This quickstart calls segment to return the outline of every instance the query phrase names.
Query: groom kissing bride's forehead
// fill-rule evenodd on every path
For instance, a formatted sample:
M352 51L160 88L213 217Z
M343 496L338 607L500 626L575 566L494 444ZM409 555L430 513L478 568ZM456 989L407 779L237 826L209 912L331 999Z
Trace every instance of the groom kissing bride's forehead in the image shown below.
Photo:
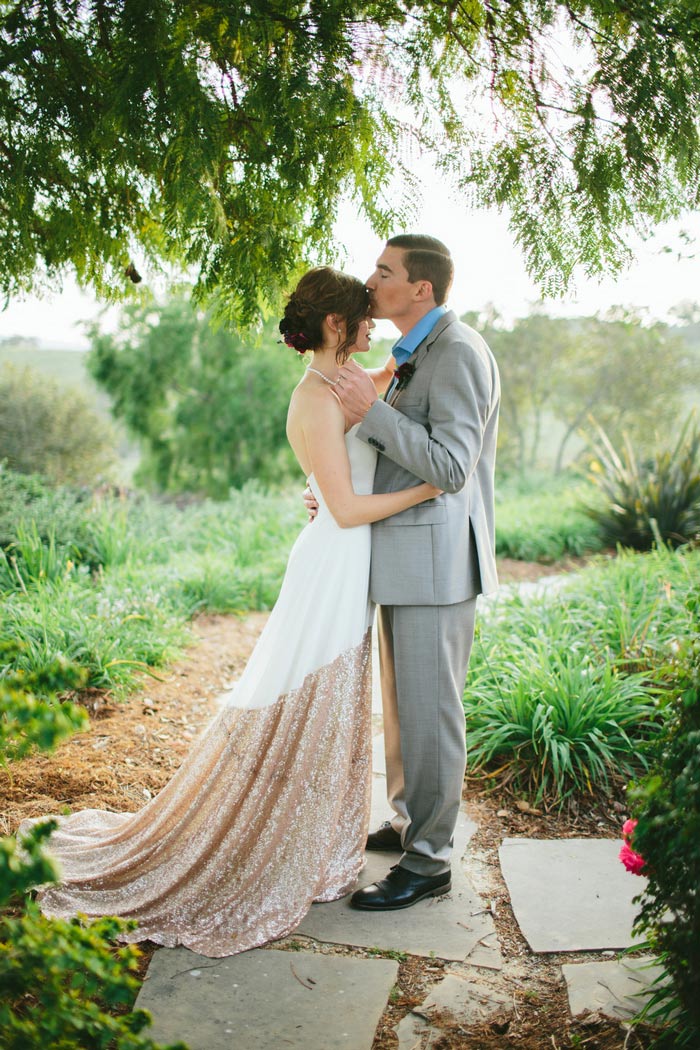
M497 587L494 533L494 476L500 385L496 361L482 338L444 305L453 279L453 263L447 246L431 236L407 234L390 238L377 260L375 270L367 281L372 317L390 319L402 333L392 349L394 379L381 399L365 371L351 359L342 366L336 391L349 424L357 424L356 437L378 451L373 492L390 493L424 481L442 491L439 496L372 524L370 596L378 605L379 635L388 796L392 818L369 836L366 848L400 853L400 859L385 878L352 894L354 907L373 910L405 908L424 898L447 892L451 888L450 859L466 764L465 726L462 696L474 632L476 597Z
M432 306L445 304L453 278L453 265L449 250L440 240L429 236L417 234L398 235L390 239L378 259L373 273L366 283L370 293L371 314L376 319L390 318L404 334L412 327L414 316L419 317Z

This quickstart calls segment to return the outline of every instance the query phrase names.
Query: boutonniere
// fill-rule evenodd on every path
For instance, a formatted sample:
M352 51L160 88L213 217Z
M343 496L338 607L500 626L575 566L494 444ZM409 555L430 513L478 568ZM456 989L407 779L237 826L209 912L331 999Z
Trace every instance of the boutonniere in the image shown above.
M395 391L397 393L405 387L412 377L415 371L415 364L409 361L405 361L400 367L395 370L394 374L397 380Z

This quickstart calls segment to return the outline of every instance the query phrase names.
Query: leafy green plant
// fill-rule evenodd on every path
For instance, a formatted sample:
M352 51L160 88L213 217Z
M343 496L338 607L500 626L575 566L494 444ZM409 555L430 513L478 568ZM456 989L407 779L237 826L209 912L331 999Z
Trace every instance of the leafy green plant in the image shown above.
M508 660L499 662L497 677L487 662L481 664L481 673L471 677L465 699L467 726L467 748L472 768L478 769L494 763L517 789L546 804L560 805L573 793L587 794L610 786L611 781L636 773L645 762L639 751L640 741L658 731L655 700L643 674L622 675L609 663L596 664L576 653L554 650L540 643L511 655Z
M128 1009L140 987L137 975L140 953L134 945L116 946L114 941L130 927L126 922L109 916L85 925L79 918L69 921L43 917L36 903L25 898L19 914L15 914L18 896L38 884L56 881L56 870L40 848L57 824L53 820L34 827L19 843L13 837L0 838L0 907L12 904L15 908L0 915L0 1034L4 1050L26 1050L30 1047L45 1050L154 1050L160 1049L144 1032L151 1019L145 1011ZM187 1050L180 1042L159 1050Z
M617 451L604 431L598 426L598 440L591 442L593 456L589 465L588 476L603 498L603 506L587 506L586 513L599 527L607 543L646 551L661 542L676 546L689 542L700 536L700 428L692 413L686 421L674 445L649 456L638 454L627 436L623 439L622 449Z
M503 785L505 781L550 806L560 805L571 793L604 789L622 776L637 775L644 769L647 749L660 730L661 716L657 697L664 687L666 666L674 657L679 639L692 631L685 600L700 569L700 552L683 548L673 553L665 548L645 555L630 552L600 562L558 586L537 594L506 593L485 606L477 629L464 698L470 770Z
M27 895L31 888L56 881L57 873L53 863L43 852L42 845L57 824L54 820L35 825L19 842L12 835L0 839L0 1041L4 1050L151 1050L159 1050L149 1037L141 1034L150 1021L146 1012L129 1010L139 986L137 975L140 952L132 945L116 947L115 941L131 927L118 918L106 917L86 925L79 917L69 921L47 918ZM80 687L86 677L84 671L63 661L57 661L42 674L25 674L12 666L20 655L16 646L2 644L0 653L7 670L0 680L0 759L19 758L35 747L49 751L62 739L86 724L86 712L70 703L59 703L58 692ZM177 1044L177 1050L186 1050L183 1044Z
M664 733L653 748L649 774L629 790L637 825L634 832L634 849L646 859L643 874L649 879L641 895L641 909L635 928L646 937L670 980L659 981L641 1018L665 1022L666 1028L659 1037L658 1045L669 1050L692 1049L700 1045L700 840L700 589L697 585L686 601L693 625L670 665Z
M87 715L84 709L74 703L58 701L55 694L60 690L74 690L84 685L87 676L85 671L58 657L40 669L27 672L14 666L21 654L19 645L0 641L0 663L5 669L0 679L0 764L19 759L37 747L43 750L48 750L87 724Z
M503 491L499 492L496 511L496 555L525 561L554 562L568 555L578 556L598 551L605 545L599 528L582 510L581 503L588 493L580 483L564 485L534 477L527 485L513 492L510 486L503 486Z

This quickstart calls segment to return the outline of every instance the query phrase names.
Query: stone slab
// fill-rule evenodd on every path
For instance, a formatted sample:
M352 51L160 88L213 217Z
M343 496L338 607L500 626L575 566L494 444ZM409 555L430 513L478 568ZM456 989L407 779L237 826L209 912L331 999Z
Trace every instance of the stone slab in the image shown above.
M645 880L626 871L617 858L621 843L615 840L595 839L561 839L557 840L505 839L499 850L501 867L517 922L531 949L536 952L556 952L626 948L636 943L632 935L632 926L638 910L632 899L643 890Z
M512 997L505 992L477 980L469 980L453 974L448 974L439 983L434 985L424 1002L413 1011L429 1020L434 1013L448 1014L455 1022L467 1025L476 1025L499 1019L507 1019L513 1012Z
M662 967L647 956L627 959L563 965L562 970L566 982L571 1013L576 1016L586 1013L601 1013L618 1020L631 1018L641 1010L651 993L651 986L663 973Z
M135 1006L150 1011L155 1021L148 1035L160 1042L185 1041L192 1050L311 1050L322 1047L326 1050L370 1050L378 1023L398 974L398 964L390 960L349 958L345 956L258 949L214 961L183 948L159 949L154 955Z
M394 1030L398 1040L398 1050L430 1050L443 1035L439 1030L432 1027L422 1018L410 1011L406 1016L404 1016Z
M461 813L455 836L455 859L452 864L453 888L450 894L421 901L409 909L374 913L350 908L349 896L331 903L313 905L296 932L324 942L379 948L453 960L464 960L477 951L491 960L492 967L497 967L500 956L494 922L468 880L459 859L477 826ZM359 888L384 877L400 855L393 853L371 852L366 855L366 867L357 883Z

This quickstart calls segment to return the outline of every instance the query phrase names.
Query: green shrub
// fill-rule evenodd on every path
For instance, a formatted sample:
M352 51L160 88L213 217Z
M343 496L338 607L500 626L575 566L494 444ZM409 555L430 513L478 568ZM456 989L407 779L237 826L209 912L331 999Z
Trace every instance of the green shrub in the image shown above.
M467 745L471 768L480 769L493 762L518 790L545 804L562 805L572 793L586 794L602 788L609 789L611 781L637 773L644 762L639 753L640 742L658 730L655 700L643 674L621 675L611 663L596 664L575 652L558 651L540 643L498 662L498 676L486 661L470 679L466 701Z
M648 882L641 896L641 910L635 929L645 935L671 981L658 984L652 1002L643 1016L665 1021L668 1028L659 1041L660 1046L693 1050L700 1045L700 588L696 588L687 601L694 627L680 647L671 669L664 734L654 747L649 774L629 791L637 824L634 834L634 849L644 857Z
M44 374L27 368L19 369L6 364L0 372L0 461L5 459L10 469L23 473L41 473L55 482L87 482L109 474L115 461L114 448L116 440L112 428L95 414L86 396L77 390L63 386Z
M514 491L511 486L504 486L499 490L496 509L496 555L527 561L555 562L569 555L577 556L601 550L604 545L600 530L582 509L582 502L589 494L588 488L580 484L564 486L534 479L525 489L521 487Z
M19 842L12 836L0 838L0 1043L7 1050L159 1050L150 1038L140 1034L150 1021L145 1011L129 1011L116 1016L108 1011L125 1009L133 1000L140 984L136 977L140 952L131 945L116 948L114 941L129 925L111 916L86 925L79 918L69 921L47 918L27 895L33 887L57 880L54 864L42 852L41 845L57 824L52 820L36 826ZM1 654L7 670L0 680L0 759L17 759L36 746L46 751L87 722L86 713L72 704L58 702L56 693L81 686L85 672L58 660L42 674L25 674L11 667L20 654L14 646L3 645Z
M36 474L23 474L11 471L5 464L0 463L0 548L9 552L18 539L20 528L35 529L42 540L48 542L52 535L58 547L70 552L82 546L86 511L92 497L88 489L64 486L53 487L44 476Z
M464 698L470 771L487 773L500 784L505 781L550 806L561 805L570 794L605 789L624 776L644 771L646 750L661 728L657 696L663 688L665 669L681 638L692 630L685 600L700 569L700 551L662 549L646 555L628 553L591 567L555 588L530 597L506 591L497 601L486 606L478 623Z
M20 647L15 644L0 641L0 666L4 666L4 672L0 678L0 765L19 759L36 747L48 751L59 742L87 724L86 711L77 705L56 700L57 691L80 688L85 683L86 673L61 658L56 658L41 669L27 672L14 666L21 655Z
M0 908L12 903L15 908L0 915L0 1041L4 1050L145 1050L158 1050L157 1044L142 1033L151 1021L146 1011L128 1009L140 987L137 975L140 953L134 945L115 947L115 939L129 927L119 919L106 917L85 925L80 919L68 921L43 917L37 904L25 898L17 915L17 898L35 885L55 881L56 873L52 863L42 854L41 845L56 825L53 820L37 826L21 840L21 852L14 837L0 838ZM180 1042L168 1050L187 1050Z
M652 457L637 453L628 437L624 438L621 451L616 450L603 430L598 428L599 440L592 443L593 456L589 468L589 477L603 498L603 506L589 506L585 511L599 527L607 543L647 551L660 541L676 547L700 537L700 429L691 413L674 446L657 451Z

